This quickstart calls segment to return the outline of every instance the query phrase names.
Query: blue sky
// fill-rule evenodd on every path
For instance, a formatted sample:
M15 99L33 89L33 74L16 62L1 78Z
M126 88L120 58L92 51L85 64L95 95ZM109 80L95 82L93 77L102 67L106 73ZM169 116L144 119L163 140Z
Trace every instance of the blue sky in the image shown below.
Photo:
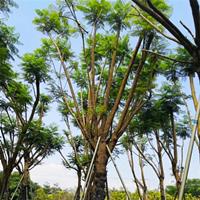
M9 18L8 24L16 27L16 32L20 34L20 40L23 44L19 46L19 54L22 55L27 52L30 52L40 46L40 39L42 38L42 34L36 31L35 27L32 23L32 21L36 15L34 11L37 8L46 8L50 3L54 3L56 0L16 0L17 5L18 3L19 8L13 10L13 11ZM73 173L66 170L62 166L60 158L56 155L45 161L43 165L40 166L33 170L32 175L33 180L43 184L48 182L51 184L55 183L59 183L63 187L74 187L76 183L75 177ZM191 19L191 12L189 6L188 0L168 0L169 4L173 6L173 11L172 20L181 27L179 20L183 21L189 28L193 29L193 25ZM123 157L122 157L116 161L121 171L123 172L122 175L129 189L133 189L133 184L128 166L127 160ZM121 187L120 182L114 170L111 163L109 165L109 183L110 187ZM200 171L194 170L196 169L197 157L196 159L197 153L193 157L193 161L189 176L192 177L200 177ZM49 115L48 120L62 125L60 117L56 112L56 109L54 108ZM147 180L150 186L156 188L157 184L154 180L152 171L146 168ZM169 173L166 177L167 184L171 183L173 179ZM18 58L15 63L16 65L20 64Z

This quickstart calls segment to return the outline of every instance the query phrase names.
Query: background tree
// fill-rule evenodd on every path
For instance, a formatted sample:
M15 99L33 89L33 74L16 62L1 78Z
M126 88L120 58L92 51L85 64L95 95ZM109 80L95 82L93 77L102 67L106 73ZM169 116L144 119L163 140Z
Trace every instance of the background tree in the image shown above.
M63 143L63 139L62 137L58 135L57 128L54 126L46 126L42 125L37 121L33 121L27 132L27 135L23 142L22 146L22 150L23 158L16 167L21 175L23 176L20 186L21 191L20 194L20 199L26 199L24 200L31 198L30 183L30 170L37 166L38 165L46 158L62 148Z
M68 144L69 144L73 151L66 156L68 157L65 157L61 151L59 151L63 159L63 165L68 169L75 170L75 171L77 175L78 183L77 181L77 186L74 198L76 200L80 200L81 195L82 183L82 179L84 180L86 176L87 171L91 160L91 157L88 151L87 150L87 146L82 136L80 135L72 137L69 136L68 133L66 133L67 137Z
M181 139L183 141L189 136L190 128L189 124L185 116L180 114L183 103L182 98L183 95L178 85L168 84L164 84L160 89L159 93L154 92L152 95L152 100L147 103L140 111L138 115L134 117L127 130L127 134L122 141L123 145L129 154L129 162L135 179L138 192L140 194L139 187L140 185L142 189L146 183L142 184L138 179L135 174L133 164L133 153L138 154L139 160L142 159L139 157L140 155L147 165L152 168L158 178L160 191L161 199L166 199L164 181L165 174L163 158L164 153L166 154L170 161L172 167L172 171L176 181L178 190L180 185L180 180L182 172L182 161L183 153L182 151L184 142L180 143ZM171 115L169 110L173 111L173 118ZM178 119L176 119L176 114L179 114Z
M48 69L48 65L46 62L45 57L41 57L37 51L32 59L32 62L28 61L29 65L24 66L23 71L24 75L23 77L25 82L18 81L19 76L13 71L12 67L9 63L9 54L5 61L1 64L2 74L0 82L0 90L2 97L0 104L1 111L0 116L1 141L0 146L0 158L3 169L2 187L1 189L0 198L7 197L5 196L7 188L9 178L13 170L18 164L23 157L22 150L22 145L26 136L27 136L29 127L30 127L36 113L37 109L39 105L41 93L40 90L41 85L47 78ZM11 37L10 40L17 41L15 37L11 34L13 29L8 29L7 36L11 35ZM13 51L9 50L9 48L13 47L11 44L11 47L8 47L8 53ZM30 86L34 90L28 90ZM31 95L33 91L34 96Z
M140 169L141 175L141 181L140 181L138 176L136 172L135 171L135 167L134 167L137 163L136 163L134 158L133 156L135 152L134 153L133 145L134 147L132 139L130 136L129 131L129 127L126 132L127 132L127 135L124 135L121 139L122 146L125 150L126 151L129 163L134 180L137 190L138 195L140 199L140 200L147 199L147 190L148 190L145 178L144 169L144 162L141 155L139 153L138 157L138 165ZM141 191L142 189L142 193ZM141 148L141 145L140 146Z
M22 178L20 174L17 172L13 172L11 175L9 182L8 190L9 194L9 197L12 197L13 195L13 200L18 200L20 195L20 190L19 186L21 178ZM38 184L31 181L30 180L31 193L31 197L33 197L35 193L35 192L39 187L39 185ZM1 171L0 174L0 181L1 183L3 173ZM17 188L18 186L18 190Z
M182 170L182 166L178 166L178 145L179 147L178 140L178 136L183 138L184 140L189 134L190 129L189 125L185 124L176 123L175 115L176 113L180 113L180 109L181 105L184 105L182 98L183 94L180 90L180 86L176 85L164 85L161 89L161 94L157 103L157 107L161 110L162 114L166 117L162 123L162 130L164 134L164 136L163 140L165 144L166 148L164 148L165 151L170 160L172 168L172 172L174 176L176 181L177 191L179 191L180 186L181 182ZM182 161L179 162L182 163Z
M194 197L195 197L199 198L200 194L200 180L198 179L188 179L186 183L185 190L185 194L190 194ZM175 196L177 191L176 190L176 186L170 185L166 187L166 192L171 195L174 196Z

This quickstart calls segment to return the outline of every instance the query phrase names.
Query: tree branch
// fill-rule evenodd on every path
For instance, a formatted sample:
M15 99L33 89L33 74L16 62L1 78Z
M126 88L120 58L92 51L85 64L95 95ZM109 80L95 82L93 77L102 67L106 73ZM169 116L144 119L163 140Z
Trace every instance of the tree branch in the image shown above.
M143 10L155 19L160 23L176 38L188 51L191 55L192 55L195 50L196 52L196 48L180 31L169 19L156 8L153 5L150 0L146 0L149 6L149 7L146 6L138 0L131 0Z

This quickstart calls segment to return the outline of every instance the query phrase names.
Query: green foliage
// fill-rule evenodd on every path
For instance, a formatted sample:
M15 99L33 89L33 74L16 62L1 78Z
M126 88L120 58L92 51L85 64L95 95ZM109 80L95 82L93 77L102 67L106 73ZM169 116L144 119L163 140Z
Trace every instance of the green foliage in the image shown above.
M131 16L130 13L132 9L131 4L129 3L125 3L120 0L118 0L113 3L112 10L108 15L107 19L108 23L112 28L112 29L116 31L122 29L127 29L125 28L130 27L130 20Z
M62 200L60 199L67 200L72 200L74 196L72 192L64 191L66 190L61 190L60 188L56 187L51 187L47 186L49 187L44 186L43 189L41 186L40 188L36 190L35 195L33 199L34 200Z
M197 198L194 197L200 198L200 179L188 179L185 186L185 191L184 189L186 199L190 200L189 199L191 198L192 200ZM166 188L166 193L171 194L169 195L175 196L176 192L176 187L172 185L168 185Z
M10 8L13 7L17 7L17 4L12 0L1 0L0 3L0 11L6 13L10 12L11 11Z
M38 106L38 112L39 116L41 113L43 117L44 113L48 113L47 112L49 109L49 104L51 103L52 99L52 97L48 95L42 94L40 96L40 102Z
M118 190L111 190L110 193L110 200L124 200L128 199L126 197L126 193L124 191ZM148 191L148 195L147 196L148 200L160 200L160 193L157 191ZM132 200L138 200L139 198L138 194L136 193L138 192L133 192L135 193L130 193L131 199ZM166 200L174 200L174 197L169 195L168 193L166 196Z
M11 176L9 180L8 191L9 191L9 195L10 199L11 197L15 191L17 187L20 182L21 178L21 175L18 174L20 173L14 172L11 175ZM34 196L35 191L39 188L39 185L38 184L31 181L30 182L31 194L29 195ZM20 187L19 187L15 194L15 195L13 199L14 200L18 200L19 198L20 191ZM0 184L2 180L2 176L3 174L0 170ZM1 188L1 183L0 185L0 190Z
M138 14L138 11L134 10L133 10L132 14L136 17L133 18L133 23L137 28L139 33L144 30L148 30L149 31L154 29L151 25ZM168 17L170 17L171 12L171 8L170 7L166 2L166 0L151 0L152 4L160 11L166 15ZM147 14L143 11L138 8L142 15L149 21L153 24L159 29L162 31L164 30L162 26L152 17ZM140 1L144 3L146 2L143 0Z
M90 24L95 24L99 26L103 26L103 23L104 21L107 17L108 12L111 8L111 6L109 2L105 0L80 0L79 4L78 4L77 8L83 12L85 16L85 18L88 22Z
M25 54L22 58L22 63L24 75L24 79L30 83L34 83L36 80L40 82L43 82L49 78L48 74L49 70L49 66L46 61L46 59L44 55L41 51L42 50L38 49L34 51L34 53Z
M11 55L15 54L15 56L18 52L17 48L14 46L19 43L18 41L19 35L13 32L15 31L14 27L6 26L8 25L4 24L0 19L0 55L1 59L0 63L1 63L7 59L12 58L13 60L13 56Z
M163 85L160 90L160 96L159 94L160 99L157 105L158 107L159 108L165 112L167 111L168 113L173 112L178 112L180 110L180 106L183 105L184 105L182 98L183 97L183 93L181 93L181 90L180 85L176 84L163 84Z
M48 196L45 192L43 188L40 188L36 190L35 197L32 199L37 200L48 200Z
M25 107L25 105L31 104L32 100L32 96L30 94L28 86L24 84L21 82L14 81L10 81L7 87L7 95L12 99L11 103L15 110L18 110L20 112L24 111Z
M67 155L67 160L68 162L63 161L64 166L69 169L75 169L77 172L79 169L82 170L87 167L91 160L91 156L86 150L86 146L87 146L86 142L82 136L80 135L72 137L67 133L65 132L66 137L67 135L68 145L69 143L73 151Z
M31 125L30 125L26 135L24 139L24 142L29 145L32 146L32 149L35 148L35 151L39 153L39 152L43 152L45 154L42 156L51 154L56 150L58 150L62 148L63 142L63 138L59 136L58 132L57 131L57 127L55 126L49 125L51 126L45 126L41 125L41 123L37 121L32 121Z
M9 59L14 59L14 55L17 55L18 51L18 50L15 45L19 43L18 40L19 36L18 35L14 33L14 28L12 27L10 27L3 23L0 18L0 69L1 73L0 80L0 87L1 89L3 85L16 77L16 73L12 70L12 67L9 62ZM0 4L0 8L1 10L1 6L7 6L7 3L8 5L10 1L1 1ZM9 8L5 8L6 10ZM5 5L2 4L6 3L5 4Z
M123 191L114 190L110 192L110 200L126 200L126 193Z
M49 6L49 9L44 9L40 10L38 9L37 8L36 13L38 16L33 21L33 23L37 25L39 31L49 34L50 32L54 33L58 33L62 34L65 33L66 35L70 32L67 18L65 18L61 17L59 12L55 9L54 8L53 6Z

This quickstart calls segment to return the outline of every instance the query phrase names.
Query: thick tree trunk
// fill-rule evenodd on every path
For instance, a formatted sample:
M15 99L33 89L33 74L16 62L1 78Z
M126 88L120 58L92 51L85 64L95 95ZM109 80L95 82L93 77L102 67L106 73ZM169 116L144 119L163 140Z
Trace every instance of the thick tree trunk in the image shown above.
M106 147L106 143L105 142L101 142L99 146L94 164L94 176L92 188L91 195L91 200L104 200L106 196L106 185L107 173L106 169L108 158L109 157L107 151Z
M159 181L160 183L160 194L161 200L166 200L165 192L164 183L164 178L162 177L161 176Z
M23 176L20 189L20 200L27 200L29 199L29 195L30 181L29 165L29 157L27 156L25 156L24 161L24 165Z
M81 169L78 169L77 173L78 179L78 183L77 188L75 194L74 200L80 200L81 186L81 177L82 173L81 175Z
M1 187L0 188L1 188L0 195L0 200L7 200L9 199L8 186L10 176L12 172L13 171L8 168L7 168L3 170L3 174L1 183Z

